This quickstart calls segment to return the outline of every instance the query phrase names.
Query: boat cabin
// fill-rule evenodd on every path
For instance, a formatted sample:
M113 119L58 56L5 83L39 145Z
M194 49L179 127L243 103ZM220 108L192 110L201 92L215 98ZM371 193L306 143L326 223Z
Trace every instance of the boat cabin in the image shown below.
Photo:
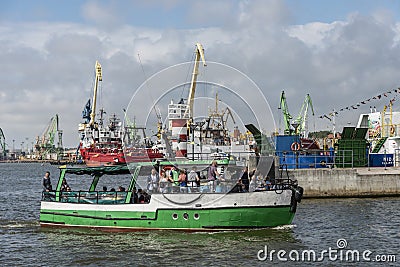
M124 165L93 167L73 167L61 166L59 178L53 192L43 192L42 201L95 204L110 204L149 203L152 194L165 194L186 193L190 194L211 193L225 193L270 190L277 188L284 182L280 179L275 179L275 171L273 165L273 158L267 157L261 159L263 168L255 170L248 168L248 186L240 184L243 173L248 162L233 161L227 158L218 160L177 161L173 162L168 161L146 162ZM212 162L215 162L218 175L214 181L210 181L210 176L209 172ZM156 175L155 181L150 178L153 168ZM180 173L187 179L183 182L178 180ZM136 199L143 195L143 200Z

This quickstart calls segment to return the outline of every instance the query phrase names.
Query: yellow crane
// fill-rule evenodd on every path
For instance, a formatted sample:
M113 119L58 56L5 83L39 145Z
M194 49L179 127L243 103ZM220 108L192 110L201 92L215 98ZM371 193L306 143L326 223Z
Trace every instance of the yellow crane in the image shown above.
M98 85L99 81L102 81L102 69L100 63L97 61L96 60L95 67L95 80L94 89L93 102L92 111L90 115L90 120L89 124L92 128L94 126L95 122L96 107L97 97L97 93Z
M189 113L189 116L190 120L188 124L188 128L189 127L193 120L193 112L194 98L198 73L198 71L200 60L203 62L203 66L207 66L205 59L203 46L199 43L196 43L196 54L194 66L192 75L191 84L189 92L188 103L188 111L187 109L185 113Z

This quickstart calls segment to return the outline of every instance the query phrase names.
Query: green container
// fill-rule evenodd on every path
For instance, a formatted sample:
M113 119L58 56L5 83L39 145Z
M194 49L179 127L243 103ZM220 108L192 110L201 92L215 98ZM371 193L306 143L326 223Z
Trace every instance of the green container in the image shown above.
M367 151L366 153L367 145L367 141L364 139L341 139L335 146L335 152L336 150L335 159L335 163L337 167L345 168L348 167L362 167L367 166Z

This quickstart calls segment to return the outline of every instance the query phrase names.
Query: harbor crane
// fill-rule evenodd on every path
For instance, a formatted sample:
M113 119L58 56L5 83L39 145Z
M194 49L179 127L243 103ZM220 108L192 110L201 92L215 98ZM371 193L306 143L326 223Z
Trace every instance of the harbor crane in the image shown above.
M191 126L189 125L193 123L193 111L194 99L196 87L198 72L198 71L200 60L203 62L203 66L207 66L205 59L203 46L199 43L196 43L196 54L194 66L192 76L190 89L189 91L189 95L187 103L188 103L188 108L185 113L189 113L189 116L190 120L188 124L188 128Z
M292 121L290 121L294 118L290 115L284 91L282 91L280 101L280 105L278 109L281 109L283 114L284 128L284 135L299 135L302 137L306 137L307 128L308 116L309 109L311 109L313 115L314 115L314 111L311 98L309 94L307 94L301 108L297 117Z
M287 103L284 91L282 91L280 99L280 104L278 108L282 110L284 123L284 134L287 135L292 135L293 133L293 129L291 129L290 121L292 118L292 117L289 112Z
M96 60L95 67L96 74L95 79L94 91L93 98L93 102L92 111L90 115L90 120L89 125L92 127L94 127L95 123L96 107L97 101L97 92L99 81L102 81L102 69L100 63L97 61Z
M298 126L295 129L295 134L298 134L303 137L306 137L307 131L308 114L309 108L311 109L313 117L315 115L313 107L311 98L309 94L307 94L301 108L297 118L296 118L294 122L296 122L293 124Z
M51 154L57 153L57 160L63 149L62 138L62 130L59 129L59 119L57 114L51 118L49 123L46 128L40 136L37 136L35 147L36 155L38 159L53 159ZM57 145L55 143L55 139L57 135L58 137Z

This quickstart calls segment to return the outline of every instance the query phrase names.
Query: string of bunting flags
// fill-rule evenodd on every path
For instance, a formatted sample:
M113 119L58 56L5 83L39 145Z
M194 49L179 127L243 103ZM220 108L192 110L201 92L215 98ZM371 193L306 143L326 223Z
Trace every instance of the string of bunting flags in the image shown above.
M400 93L400 88L398 88L387 92L383 93L380 94L368 99L362 101L352 105L342 108L337 111L334 111L327 114L322 114L322 115L318 117L322 119L327 119L331 121L332 121L332 118L331 117L335 116L342 112L347 111L355 110L359 108L362 105L364 105L372 101L379 100L383 97L387 97L391 94L398 93ZM395 96L389 101L392 103L396 100L396 96Z

